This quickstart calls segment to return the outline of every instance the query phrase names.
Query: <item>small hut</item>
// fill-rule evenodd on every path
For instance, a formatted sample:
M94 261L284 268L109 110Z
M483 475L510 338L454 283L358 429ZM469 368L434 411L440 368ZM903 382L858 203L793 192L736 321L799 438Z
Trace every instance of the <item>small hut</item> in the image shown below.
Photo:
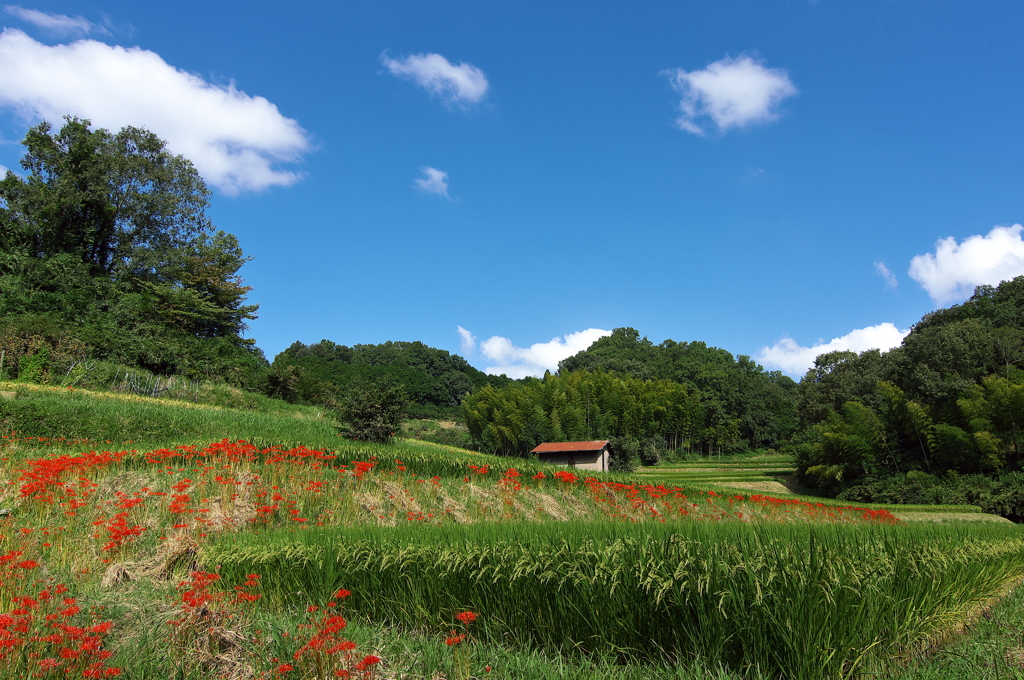
M611 446L608 440L564 442L542 443L530 452L537 454L539 461L559 465L587 470L602 471L608 471Z

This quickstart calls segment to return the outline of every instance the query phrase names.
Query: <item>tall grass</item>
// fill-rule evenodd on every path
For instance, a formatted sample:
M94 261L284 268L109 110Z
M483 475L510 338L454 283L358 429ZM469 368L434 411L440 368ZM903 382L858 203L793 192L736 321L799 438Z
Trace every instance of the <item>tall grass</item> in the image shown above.
M21 437L42 437L52 441L67 440L85 440L101 443L182 443L227 438L259 438L286 441L297 439L328 444L337 439L337 429L332 419L312 408L295 407L279 401L277 411L233 409L114 393L96 393L64 388L30 386L8 383L4 387L13 389L17 396L13 399L0 399L0 434L16 433Z
M737 673L753 668L772 677L807 679L852 676L856 669L876 670L894 655L906 655L959 620L967 610L996 595L1006 584L1024 576L1024 537L1014 528L824 526L726 523L657 524L562 523L425 529L410 527L387 529L346 528L298 535L285 533L215 539L205 550L204 557L232 579L251 572L263 573L271 599L285 608L296 598L317 600L339 586L353 590L352 609L374 619L426 629L443 627L455 610L471 609L480 613L480 633L490 640L565 652L614 653L625 659L671 659L686 664L719 664Z

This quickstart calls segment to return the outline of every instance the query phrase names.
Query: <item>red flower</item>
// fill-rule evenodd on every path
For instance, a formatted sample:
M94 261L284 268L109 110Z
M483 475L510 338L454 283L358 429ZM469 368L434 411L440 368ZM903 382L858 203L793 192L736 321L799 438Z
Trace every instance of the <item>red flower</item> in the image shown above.
M467 624L472 622L477 619L477 614L471 611L466 611L458 614L457 613L455 618L462 622Z
M356 670L364 670L378 663L382 660L378 657L373 655L366 655L364 659L355 665Z

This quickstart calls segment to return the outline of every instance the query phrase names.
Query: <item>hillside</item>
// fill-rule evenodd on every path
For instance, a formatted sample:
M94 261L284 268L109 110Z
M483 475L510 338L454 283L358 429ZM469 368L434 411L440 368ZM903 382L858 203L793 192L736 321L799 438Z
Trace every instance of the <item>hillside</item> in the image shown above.
M801 428L790 449L804 482L856 502L973 503L1017 520L1024 517L1024 478L1021 434L1024 415L1024 276L993 286L980 286L967 302L928 314L915 325L900 346L888 352L834 352L820 356L797 389Z
M271 378L275 387L268 392L274 396L301 403L329 400L356 383L389 380L402 386L409 398L408 414L415 418L457 417L459 404L466 395L486 385L502 386L513 382L505 376L490 376L471 366L460 356L416 342L388 342L376 345L360 344L349 347L325 340L309 345L297 341L275 357L271 369Z
M688 472L684 487L669 470L585 478L572 471L408 440L385 446L343 440L326 415L281 403L272 412L214 407L142 397L4 383L0 385L0 474L2 493L0 576L0 627L10 653L0 654L0 673L7 677L101 676L203 678L532 678L696 680L840 677L855 669L897 678L919 649L946 639L1024 575L1024 543L1013 525L901 524L884 508L857 508L792 497L738 493ZM785 472L786 460L750 461L773 475ZM1008 663L997 649L989 662Z
M777 447L792 434L796 426L795 381L776 371L766 371L747 356L735 357L726 350L708 346L703 342L677 342L669 339L655 345L633 328L616 328L610 336L600 338L584 351L560 361L558 373L563 374L581 370L613 372L644 380L668 380L684 386L697 395L703 405L706 428L734 422L736 432L729 450Z

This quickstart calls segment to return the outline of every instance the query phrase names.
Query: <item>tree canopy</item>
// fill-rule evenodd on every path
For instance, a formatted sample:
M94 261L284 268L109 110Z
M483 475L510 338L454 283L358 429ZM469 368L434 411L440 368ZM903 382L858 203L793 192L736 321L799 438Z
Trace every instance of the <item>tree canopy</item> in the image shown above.
M350 347L325 340L309 345L297 341L275 357L268 378L272 383L267 393L293 401L312 403L328 401L354 384L389 380L402 386L409 400L406 410L409 415L420 418L437 417L453 418L459 415L459 405L469 393L486 385L503 385L513 382L505 376L490 376L471 366L464 358L419 342L388 342L380 344L358 344Z
M15 326L28 317L44 317L73 333L94 355L162 373L232 377L240 381L264 360L252 341L242 337L247 321L255 317L257 306L245 304L248 289L237 275L246 259L234 235L215 230L206 214L210 192L190 162L168 151L164 142L148 131L128 126L116 133L92 128L89 121L69 117L57 132L45 121L30 129L24 140L23 177L9 171L0 183L0 322Z
M799 416L804 429L793 447L799 471L809 483L858 500L889 500L892 484L907 484L907 479L952 479L951 475L987 475L993 477L1018 472L1024 464L1021 447L1024 424L1024 276L994 286L980 286L966 303L926 314L899 346L888 352L835 352L820 356L798 387ZM1024 497L1018 509L1024 512Z
M726 350L707 346L704 342L678 342L668 339L656 346L634 328L617 328L608 336L598 339L588 349L560 362L559 373L564 374L578 370L609 371L645 380L669 380L684 386L699 396L705 412L706 428L730 428L734 422L737 434L734 447L776 447L792 433L796 424L795 381L779 372L768 372L747 356L735 357Z

